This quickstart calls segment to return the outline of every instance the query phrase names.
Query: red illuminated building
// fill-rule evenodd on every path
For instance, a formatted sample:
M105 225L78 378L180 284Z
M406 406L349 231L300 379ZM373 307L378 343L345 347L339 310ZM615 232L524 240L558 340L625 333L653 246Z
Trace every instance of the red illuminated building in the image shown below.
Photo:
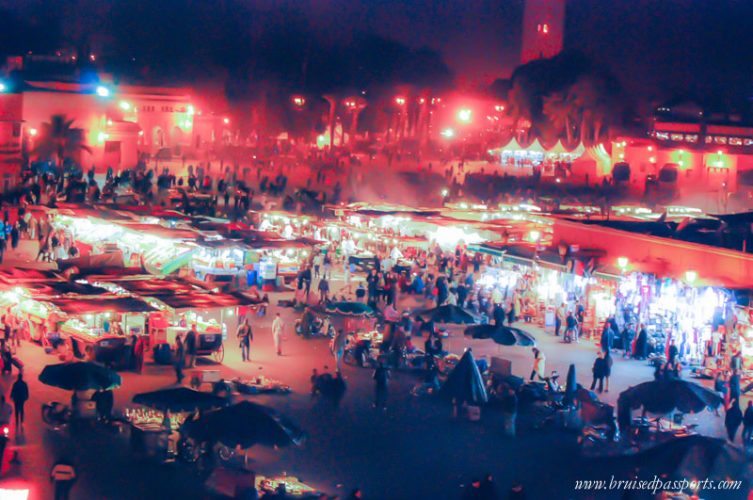
M551 58L562 51L564 34L566 0L525 0L525 8L523 20L523 27L521 57L521 63L524 64L532 60L542 58Z

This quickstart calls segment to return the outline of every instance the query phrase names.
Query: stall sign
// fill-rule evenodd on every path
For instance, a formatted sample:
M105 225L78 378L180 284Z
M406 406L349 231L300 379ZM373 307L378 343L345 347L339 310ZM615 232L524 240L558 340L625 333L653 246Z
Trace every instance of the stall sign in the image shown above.
M275 279L277 275L277 264L274 262L261 262L259 265L259 273L262 279L269 280Z

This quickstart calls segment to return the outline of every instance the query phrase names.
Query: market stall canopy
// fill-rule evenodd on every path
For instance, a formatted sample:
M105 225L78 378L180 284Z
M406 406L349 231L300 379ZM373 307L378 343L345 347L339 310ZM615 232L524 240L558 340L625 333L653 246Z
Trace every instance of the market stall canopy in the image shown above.
M263 249L302 249L312 247L312 241L317 241L308 238L304 239L286 239L282 238L276 239L249 239L244 237L245 244L254 249L260 250Z
M14 267L0 270L0 282L1 282L13 285L18 285L26 283L39 282L48 282L52 280L61 280L60 276L55 271L51 271L28 269L23 269Z
M639 384L624 391L620 394L618 402L621 406L625 404L634 410L643 407L646 411L656 414L667 414L677 409L685 413L695 413L700 412L707 408L716 409L724 402L718 393L696 383L680 379L660 379Z
M44 283L29 283L24 286L35 298L45 296L49 297L74 294L88 296L99 296L108 294L107 290L101 287L86 283L74 281L51 281Z
M305 440L306 435L295 423L272 408L246 401L231 406L207 412L194 421L188 421L183 425L187 435L202 442L207 441L216 441L230 447L240 446L244 448L249 448L257 444L273 447L284 447L292 444L299 445Z
M175 387L144 393L137 394L131 399L134 403L163 411L180 412L189 412L199 410L208 410L227 406L228 402L227 399L212 394L207 392L203 392L183 387Z
M324 314L349 317L372 317L377 315L377 311L369 305L358 302L334 302L321 305L319 305L312 308L316 312Z
M125 228L134 231L148 234L154 236L172 240L193 241L199 239L199 233L195 231L186 229L179 229L164 227L158 224L150 224L138 222L123 222L119 224Z
M340 213L350 212L365 215L382 216L386 215L409 214L438 215L441 211L438 209L420 208L397 204L383 204L364 202L355 202L345 206L337 205L329 205L325 207Z
M469 327L464 330L464 334L475 339L484 339L491 338L495 343L506 346L536 346L535 338L530 334L518 328L486 324L484 325L476 325Z
M173 309L203 309L233 307L253 305L259 304L262 300L239 293L227 293L196 291L189 293L170 294L164 295L152 295L152 297L162 302L166 305Z
M58 308L65 313L72 315L91 314L95 314L108 312L121 314L126 313L135 313L150 312L158 310L158 309L137 298L127 297L87 296L66 296L62 297L53 297L45 300Z
M157 297L169 295L186 294L206 291L192 284L176 279L163 279L143 275L140 277L136 277L128 279L117 279L111 278L111 282L118 287L136 295L147 297Z
M449 375L447 379L440 389L440 395L447 399L455 399L458 404L465 402L476 405L487 402L488 398L483 379L470 349L468 349L463 355L461 359Z
M38 378L43 384L67 390L83 391L88 390L111 390L119 387L123 383L119 374L101 365L89 362L72 362L45 366Z
M446 304L435 308L423 311L418 314L421 318L439 323L471 324L475 323L479 323L479 318L469 311L459 306Z

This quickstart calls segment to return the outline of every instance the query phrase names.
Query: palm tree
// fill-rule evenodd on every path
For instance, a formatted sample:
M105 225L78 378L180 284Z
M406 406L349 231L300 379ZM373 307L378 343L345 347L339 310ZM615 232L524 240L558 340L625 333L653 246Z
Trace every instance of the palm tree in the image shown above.
M334 141L335 127L336 111L337 107L338 99L337 95L330 93L331 94L326 94L322 97L328 102L329 106L328 121L330 137L330 155L332 155L334 150Z
M49 160L54 157L59 168L62 168L65 160L74 158L72 157L81 151L92 152L91 148L87 146L83 129L79 128L73 127L74 120L70 120L64 115L53 115L48 123L43 123L39 137L36 141L36 146L33 152L40 159Z
M564 128L567 144L572 144L574 127L574 124L578 122L579 109L571 93L560 92L556 92L543 97L542 111L549 121L556 129L560 134Z
M350 135L349 142L350 140L351 151L355 148L355 139L357 131L359 115L367 105L367 100L359 96L355 95L346 98L343 103L345 107L351 114L350 131Z

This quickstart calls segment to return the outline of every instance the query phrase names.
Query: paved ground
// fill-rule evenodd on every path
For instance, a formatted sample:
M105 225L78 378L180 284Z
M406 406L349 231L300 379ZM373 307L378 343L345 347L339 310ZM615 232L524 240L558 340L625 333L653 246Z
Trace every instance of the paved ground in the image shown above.
M562 432L529 430L525 421L520 423L521 435L514 440L503 436L500 414L492 410L485 411L480 422L452 421L449 404L436 400L415 398L408 393L418 378L406 373L396 373L391 381L389 407L385 413L371 408L373 384L369 370L346 366L348 389L339 410L309 396L309 377L312 369L334 364L326 340L304 340L292 334L293 310L282 309L290 331L282 357L274 356L270 326L276 307L272 307L266 319L256 321L251 363L242 363L236 343L228 339L224 365L219 367L227 378L260 372L290 384L294 390L292 395L258 397L253 400L268 404L297 420L310 436L304 447L279 450L252 449L253 467L260 473L297 475L314 486L343 496L356 484L364 490L366 498L385 499L434 498L459 499L463 485L473 476L493 472L501 490L507 490L514 480L522 481L531 498L620 498L620 495L575 494L572 490L573 479L593 477L608 478L616 465L585 461L578 457L574 436ZM8 467L0 486L21 482L32 485L39 498L52 498L47 474L54 459L66 455L77 463L80 475L72 498L142 499L181 498L206 498L200 479L190 467L179 465L156 465L135 460L128 447L127 434L117 435L98 428L60 432L47 431L41 424L40 407L47 400L68 401L69 393L42 385L35 378L45 365L57 361L38 346L26 343L19 354L26 364L32 395L24 439L15 434L22 465ZM590 369L596 350L594 343L566 344L537 328L521 325L534 333L547 357L547 372L555 368L564 375L570 363L575 363L581 383L590 383ZM471 345L476 356L494 355L512 359L514 372L522 376L530 373L531 349L499 347L489 340L468 340L456 329L451 329L452 336L445 345L458 354ZM124 409L134 394L166 386L175 382L171 368L148 365L143 375L123 373L123 387L115 393L117 409ZM645 363L615 358L611 388L603 398L611 403L629 385L652 378L652 371ZM722 420L709 412L695 418L707 433L720 434ZM421 305L409 298L402 304L413 309ZM0 381L6 391L12 378ZM201 360L200 366L214 364L208 360Z

